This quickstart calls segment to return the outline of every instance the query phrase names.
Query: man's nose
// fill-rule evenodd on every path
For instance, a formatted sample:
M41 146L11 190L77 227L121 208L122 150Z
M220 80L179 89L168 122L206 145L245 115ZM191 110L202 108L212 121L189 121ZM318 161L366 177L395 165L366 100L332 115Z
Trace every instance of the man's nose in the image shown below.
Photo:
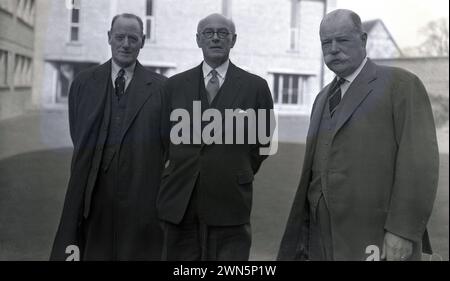
M220 41L220 38L218 36L218 32L214 32L213 35L212 39L215 43L216 42Z
M129 47L129 40L127 36L126 36L123 41L122 47Z
M331 53L335 53L339 52L339 48L337 42L334 40L333 39L331 46Z

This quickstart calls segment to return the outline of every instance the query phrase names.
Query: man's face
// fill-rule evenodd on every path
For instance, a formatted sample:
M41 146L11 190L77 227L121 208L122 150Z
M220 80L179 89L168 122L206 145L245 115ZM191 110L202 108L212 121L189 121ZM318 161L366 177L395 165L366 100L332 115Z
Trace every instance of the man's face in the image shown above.
M137 19L120 17L116 19L112 28L108 33L108 41L111 47L112 57L115 62L121 67L127 67L133 64L137 59L140 50L144 45L145 40L145 36L143 35L138 22Z
M365 48L366 46L367 34L358 32L349 18L342 18L332 17L334 18L325 19L321 26L320 33L321 44L325 63L328 67L331 70L340 77L345 77L353 73L359 66L365 57L366 53Z
M226 19L219 17L208 17L199 27L197 37L196 35L198 47L202 49L204 59L211 67L215 67L219 66L228 59L230 51L233 47L236 41L236 34L233 34L229 23Z

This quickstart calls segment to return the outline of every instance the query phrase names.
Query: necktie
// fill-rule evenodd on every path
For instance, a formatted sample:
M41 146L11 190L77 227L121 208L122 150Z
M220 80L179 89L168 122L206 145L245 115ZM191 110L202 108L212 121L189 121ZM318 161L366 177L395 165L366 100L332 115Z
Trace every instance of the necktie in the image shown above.
M330 90L329 93L329 108L331 117L333 117L333 115L335 111L338 104L340 103L341 99L341 89L340 87L346 80L342 78L336 77L336 79L333 86Z
M212 76L207 84L206 89L208 93L208 95L209 103L211 104L218 92L220 88L219 80L217 75L219 74L217 72L214 68L210 73Z
M119 100L123 95L125 90L125 79L124 75L125 73L124 69L120 69L115 80L115 93Z

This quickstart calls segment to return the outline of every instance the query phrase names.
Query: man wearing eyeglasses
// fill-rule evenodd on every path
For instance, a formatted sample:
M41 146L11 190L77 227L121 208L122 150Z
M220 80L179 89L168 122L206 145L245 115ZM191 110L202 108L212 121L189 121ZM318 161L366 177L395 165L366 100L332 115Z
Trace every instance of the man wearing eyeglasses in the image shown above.
M162 221L164 236L163 260L248 260L251 243L250 216L252 201L252 184L254 177L266 155L260 155L260 148L264 145L259 142L239 144L208 143L203 139L195 144L195 135L200 132L193 131L187 143L175 144L171 139L167 141L169 157L162 178L161 186L157 201L158 216ZM205 128L208 120L195 115L195 103L201 103L201 113L205 113L207 109L214 109L223 116L226 109L244 113L248 110L264 109L268 111L273 108L273 101L266 81L235 66L229 59L230 50L235 46L237 36L234 23L220 14L212 14L201 20L198 25L196 38L198 46L203 52L203 62L195 68L169 78L165 88L165 118L169 119L169 115L176 110L183 109L190 113L188 127L192 128L201 123L201 129ZM176 120L172 120L164 127L172 131Z
M145 42L142 19L132 14L124 14L113 17L107 41L111 47L112 59L102 65L85 71L79 74L72 83L69 95L69 116L70 132L74 147L70 179L61 220L52 251L51 259L62 260L69 258L70 251L75 245L79 250L79 258L83 260L159 260L161 256L162 242L162 234L156 214L156 198L163 166L163 148L160 136L161 98L161 90L165 77L147 70L137 61L138 55Z

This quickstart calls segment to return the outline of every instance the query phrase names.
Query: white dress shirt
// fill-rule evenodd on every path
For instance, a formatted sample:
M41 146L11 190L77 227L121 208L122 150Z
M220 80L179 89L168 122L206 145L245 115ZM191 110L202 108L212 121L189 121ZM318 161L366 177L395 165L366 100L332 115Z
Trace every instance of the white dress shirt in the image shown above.
M342 77L346 80L345 82L341 84L340 89L341 87L341 97L343 97L345 93L346 93L348 89L359 74L367 62L368 59L367 56L366 56L358 68L351 74L345 77Z
M125 72L124 74L125 82L125 92L133 77L136 64L136 62L131 65L131 66L124 68ZM119 71L120 71L121 67L115 63L113 59L112 58L111 69L111 76L113 87L115 87L115 85L114 83Z
M219 87L221 87L224 82L228 68L229 64L229 59L227 59L223 64L216 68L215 69L216 70L218 74L217 76L219 80ZM206 87L208 83L212 76L213 75L209 72L214 69L211 66L209 66L204 60L202 66L204 80L205 86Z

